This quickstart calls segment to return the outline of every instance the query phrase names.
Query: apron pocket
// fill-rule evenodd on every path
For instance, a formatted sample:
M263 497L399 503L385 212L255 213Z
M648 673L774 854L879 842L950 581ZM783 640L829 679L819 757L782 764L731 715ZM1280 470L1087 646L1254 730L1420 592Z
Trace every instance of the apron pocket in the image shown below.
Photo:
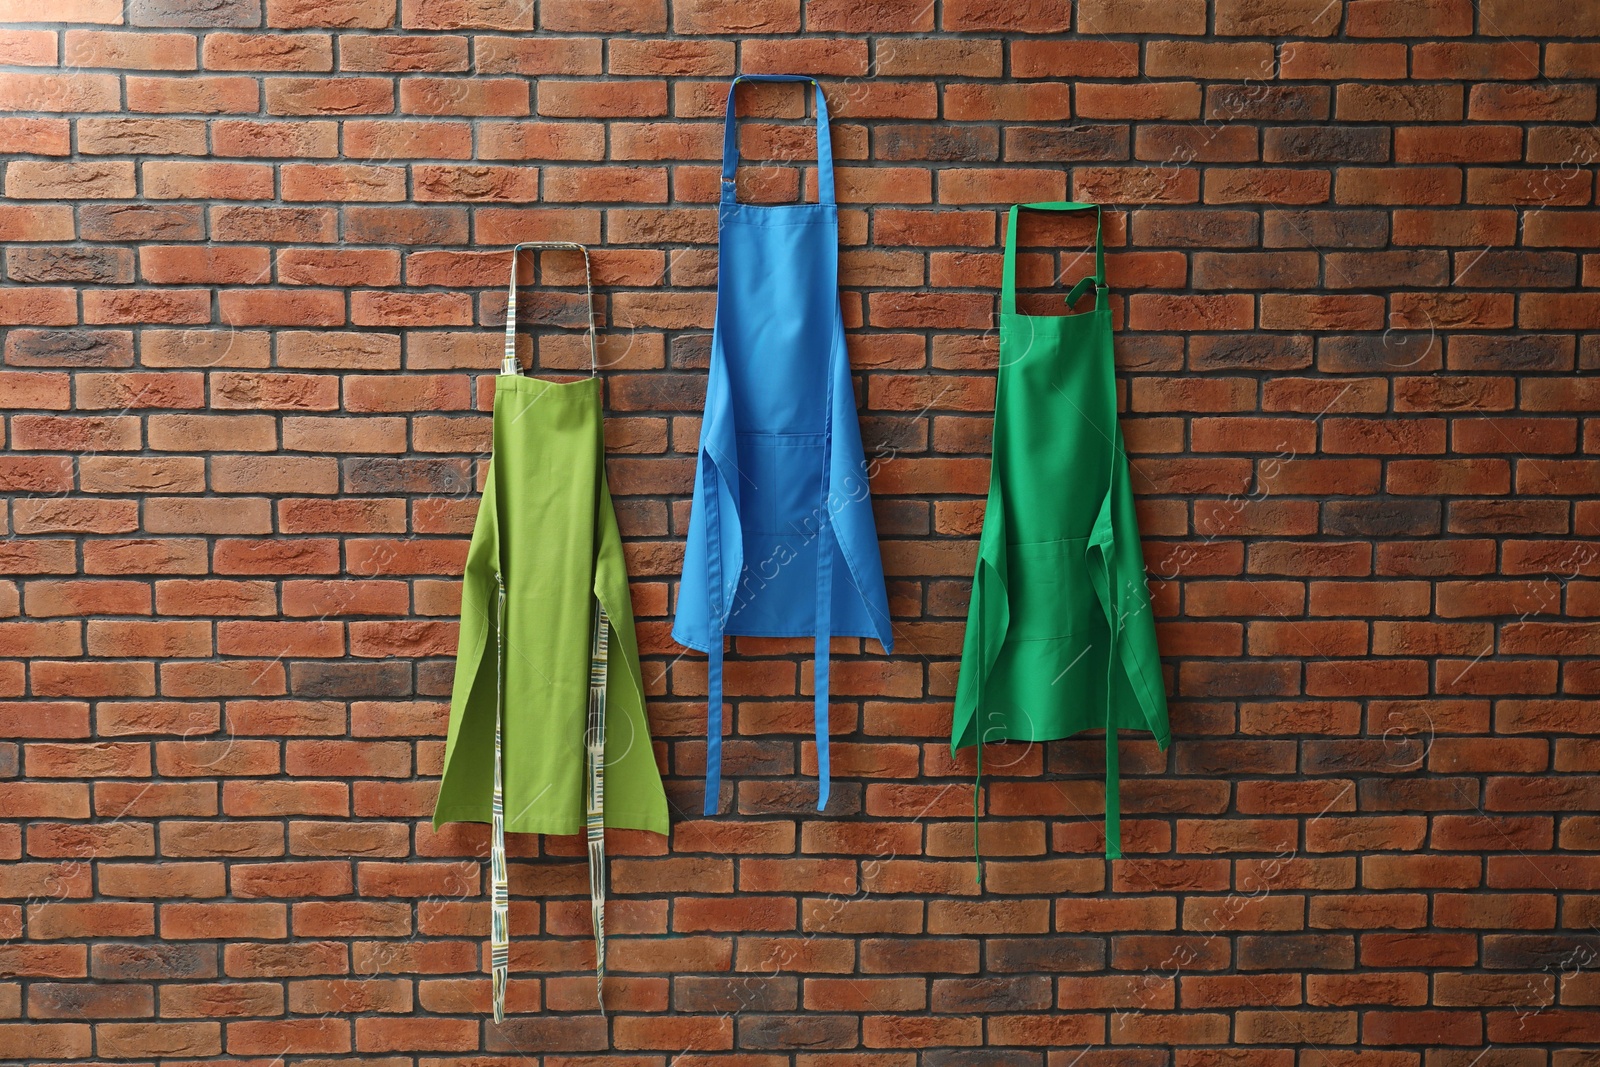
M815 537L823 507L821 495L824 434L739 433L736 438L740 464L740 516L747 532L790 536L798 549L805 540Z
M1090 628L1100 609L1087 570L1085 558L1087 538L1069 538L1052 541L1007 545L1008 591L1010 618L1008 637L1023 641L1055 639Z

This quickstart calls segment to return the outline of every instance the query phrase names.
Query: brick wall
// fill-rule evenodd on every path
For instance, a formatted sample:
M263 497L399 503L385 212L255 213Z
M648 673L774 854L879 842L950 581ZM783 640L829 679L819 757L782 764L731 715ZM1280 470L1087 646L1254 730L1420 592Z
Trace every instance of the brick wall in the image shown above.
M744 0L161 0L0 0L4 247L0 590L0 1061L485 1066L627 1049L629 1062L815 1067L1156 1067L1582 1067L1600 1056L1600 778L1597 403L1600 213L1594 206L1600 11L1590 0L943 0ZM614 836L611 1019L594 1014L582 862L575 840L517 841L511 1022L488 1023L481 827L429 828L454 647L457 585L485 458L508 242L552 237L598 244L612 479L628 549L656 736L678 817L670 849L643 835ZM837 642L834 804L814 815L806 643L740 640L729 671L737 813L699 819L705 663L668 639L713 311L716 174L724 85L739 70L819 73L836 108L846 316L868 450L885 454L874 488L900 652ZM1098 741L997 752L986 784L988 893L972 884L970 758L951 762L945 734L984 490L1003 205L1067 197L1106 203L1126 414L1178 740L1164 757L1145 739L1124 740L1127 862L1100 860ZM809 160L803 93L793 85L748 91L747 155ZM1084 273L1082 224L1033 220L1024 240L1027 282ZM582 322L573 264L553 257L527 299L530 326ZM581 334L533 327L523 343L548 373L582 367ZM793 198L811 168L759 164L742 173L750 198Z

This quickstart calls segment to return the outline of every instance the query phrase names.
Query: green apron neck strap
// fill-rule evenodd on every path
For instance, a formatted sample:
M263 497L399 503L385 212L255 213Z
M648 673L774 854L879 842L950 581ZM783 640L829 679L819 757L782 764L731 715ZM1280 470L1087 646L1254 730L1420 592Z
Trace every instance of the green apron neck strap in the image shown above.
M1019 210L1071 212L1093 210L1096 214L1095 253L1095 269L1093 275L1080 280L1066 296L1066 304L1070 309L1092 283L1096 290L1096 311L1106 307L1103 232L1103 213L1100 205L1074 202L1040 202L1012 206L1009 210L1003 265L1001 296L1001 312L1005 315L1016 314L1015 257L1018 240L1018 224Z
M520 252L524 249L545 250L571 250L580 252L583 256L585 271L587 327L589 350L591 358L590 378L598 376L597 341L597 326L594 308L591 265L587 246L575 242L557 241L519 242L512 249L505 324L505 343L500 374L520 374L515 348L517 313L517 267Z

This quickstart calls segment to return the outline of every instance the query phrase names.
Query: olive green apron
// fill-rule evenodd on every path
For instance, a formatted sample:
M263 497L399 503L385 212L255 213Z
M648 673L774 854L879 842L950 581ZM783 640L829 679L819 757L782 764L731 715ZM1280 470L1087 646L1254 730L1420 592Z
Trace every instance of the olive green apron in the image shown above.
M590 291L591 378L562 383L520 376L515 354L517 252L524 247L577 249L587 255L583 245L533 242L513 249L503 365L495 384L492 456L465 566L459 643L442 780L432 823L491 822L491 972L495 1020L502 1021L509 964L508 889L504 833L587 834L598 993L603 1011L605 826L668 833L666 801L649 734L626 568L605 472L601 401Z
M1096 292L1094 311L1060 316L1028 316L1016 310L1015 273L1018 206L1010 208L1000 307L1000 345L990 484L954 706L951 752L977 744L979 781L974 794L975 850L984 742L1008 740L1046 741L1097 728L1106 730L1106 857L1121 856L1116 730L1149 730L1164 750L1170 738L1163 682L1124 446L1118 420L1112 337L1098 205L1071 203L1020 204L1029 211L1096 211L1095 273L1070 290L1069 309L1091 284Z

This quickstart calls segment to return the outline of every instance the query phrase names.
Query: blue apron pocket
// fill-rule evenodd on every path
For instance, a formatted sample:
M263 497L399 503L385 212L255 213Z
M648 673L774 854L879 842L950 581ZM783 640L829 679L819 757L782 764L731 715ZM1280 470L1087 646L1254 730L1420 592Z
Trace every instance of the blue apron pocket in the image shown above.
M816 615L818 535L825 515L822 494L824 436L820 434L742 433L737 435L744 550L744 565L729 622L729 633L805 636L814 632Z
M788 536L801 540L815 537L824 504L821 497L824 434L738 433L737 440L740 468L741 515L747 532Z

